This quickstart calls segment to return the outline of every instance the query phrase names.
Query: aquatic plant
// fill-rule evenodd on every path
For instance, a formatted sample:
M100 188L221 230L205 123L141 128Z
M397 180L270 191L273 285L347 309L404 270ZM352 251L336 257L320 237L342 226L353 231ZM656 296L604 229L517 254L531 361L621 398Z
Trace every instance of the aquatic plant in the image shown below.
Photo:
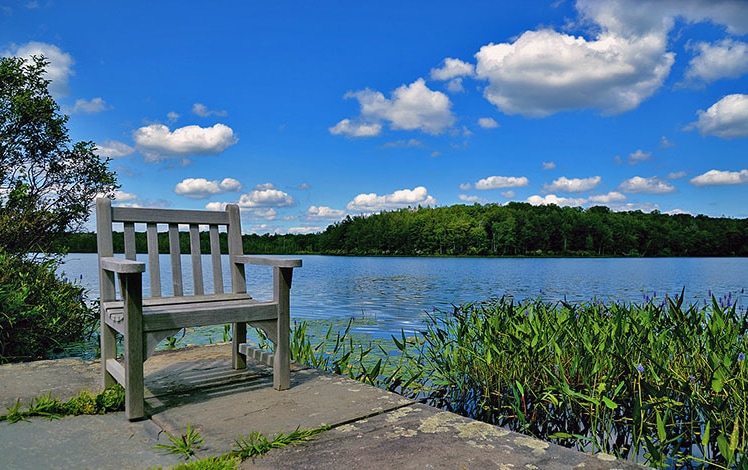
M422 333L363 346L352 341L348 328L337 334L331 330L312 346L302 323L293 333L294 359L411 396L447 410L587 452L603 452L655 466L742 468L748 465L748 373L744 355L748 348L748 314L729 296L722 301L714 297L705 305L683 303L683 291L677 296L651 297L642 303L600 302L545 302L538 298L519 301L506 297L452 307L449 311L435 310L428 314Z

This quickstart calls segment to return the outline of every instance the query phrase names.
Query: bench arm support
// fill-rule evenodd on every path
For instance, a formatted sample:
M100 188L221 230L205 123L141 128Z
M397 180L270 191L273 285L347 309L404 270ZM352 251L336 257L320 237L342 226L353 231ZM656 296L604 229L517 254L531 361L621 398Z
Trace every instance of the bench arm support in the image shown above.
M239 264L247 264L267 266L283 268L294 268L302 266L302 259L268 257L243 255L232 256L232 262Z
M145 263L116 257L102 257L100 260L100 265L103 270L121 274L132 274L145 272Z

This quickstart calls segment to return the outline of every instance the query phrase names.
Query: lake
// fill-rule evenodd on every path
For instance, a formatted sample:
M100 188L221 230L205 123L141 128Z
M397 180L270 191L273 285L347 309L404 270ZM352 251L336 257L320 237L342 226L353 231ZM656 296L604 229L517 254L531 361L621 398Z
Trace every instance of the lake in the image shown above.
M745 291L748 286L748 258L411 258L305 256L302 268L296 269L291 294L291 313L294 320L346 321L354 317L354 331L382 337L420 329L425 314L434 308L449 309L453 305L511 294L517 300L540 297L550 301L565 299L572 301L591 300L641 302L645 296L665 299L665 294L677 295L686 287L686 302L703 302L712 293L719 297L730 295L733 300L745 305ZM69 254L61 270L90 290L89 299L99 297L96 254ZM271 299L271 268L248 266L248 291L259 300ZM191 280L189 254L182 257L186 291ZM212 285L211 274L206 272L206 285ZM149 291L147 276L144 276L144 293ZM205 271L210 271L207 256L203 262ZM166 284L170 284L168 272L162 272ZM165 258L161 263L162 267L169 266Z

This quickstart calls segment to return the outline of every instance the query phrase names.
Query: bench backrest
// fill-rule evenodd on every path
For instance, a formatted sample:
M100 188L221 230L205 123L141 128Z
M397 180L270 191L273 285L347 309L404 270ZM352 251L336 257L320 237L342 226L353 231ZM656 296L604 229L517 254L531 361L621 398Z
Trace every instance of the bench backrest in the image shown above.
M227 234L232 293L246 293L246 285L243 266L230 262L231 256L243 254L239 207L234 204L227 204L225 211L189 210L113 207L109 198L98 198L96 202L97 206L97 248L99 257L110 257L114 255L113 233L119 225L124 233L124 257L131 260L136 260L136 228L145 227L147 246L147 273L149 277L151 297L162 297L162 287L158 237L159 229L165 227L168 233L169 258L171 267L172 289L174 296L184 296L182 265L180 247L180 226L189 226L189 238L194 294L202 296L205 292L200 235L200 229L207 226L209 234L213 284L213 293L218 294L224 293L223 274L221 260L220 235L223 226ZM113 275L100 269L101 301L112 300L116 297Z

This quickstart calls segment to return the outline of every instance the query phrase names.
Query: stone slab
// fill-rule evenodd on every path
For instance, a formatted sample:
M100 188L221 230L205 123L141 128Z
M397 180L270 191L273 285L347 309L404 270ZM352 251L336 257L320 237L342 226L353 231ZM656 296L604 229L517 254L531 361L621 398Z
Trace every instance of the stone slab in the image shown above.
M7 470L26 469L142 469L157 467L169 468L180 461L176 456L154 448L159 442L168 443L165 435L160 437L149 432L144 422L129 422L122 412L103 415L69 417L53 420L34 418L27 422L14 423L0 422L0 468Z
M391 468L404 469L541 469L577 470L628 469L643 468L632 463L616 461L613 457L601 454L592 456L537 440L520 434L423 405L415 404L339 426L303 444L273 450L263 457L242 462L241 469L338 469L378 470Z

